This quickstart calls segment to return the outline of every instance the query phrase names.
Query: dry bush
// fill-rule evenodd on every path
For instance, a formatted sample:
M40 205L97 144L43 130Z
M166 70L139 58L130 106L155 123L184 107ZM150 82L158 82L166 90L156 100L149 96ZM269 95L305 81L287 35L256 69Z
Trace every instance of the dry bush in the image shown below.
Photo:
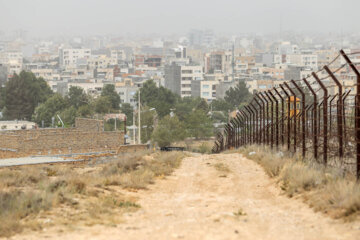
M298 156L294 156L272 151L267 148L256 146L250 146L236 151L243 153L246 157L259 163L270 177L277 177L283 189L290 198L297 194L303 197L306 202L317 211L321 211L327 213L336 218L345 218L351 220L355 219L360 214L360 183L356 182L354 176L344 175L341 169L329 167L317 163L312 159L303 159Z
M83 209L84 214L78 217L87 224L102 224L102 219L112 219L115 208L125 211L133 211L140 207L135 202L119 198L114 190L109 189L106 185L117 185L124 188L145 189L147 185L153 183L156 176L165 176L171 174L174 169L180 166L181 159L187 155L181 152L159 153L144 157L150 151L144 151L131 154L125 154L115 157L104 158L100 161L95 160L90 162L91 166L85 169L68 164L59 165L29 166L0 169L0 192L0 236L10 236L19 232L24 228L38 229L40 225L36 221L36 217L40 211L46 211L51 208L78 209ZM64 217L64 225L68 217ZM109 220L113 223L119 220Z
M227 165L226 165L223 163L217 163L213 165L216 170L224 173L229 173L230 171L230 170Z
M288 196L292 197L296 193L303 191L308 191L320 186L326 183L325 173L324 169L316 169L309 166L302 162L290 162L285 165L281 172L280 177L282 184L282 189L284 189L288 195Z
M27 192L17 191L13 191L7 192L1 191L0 194L0 237L7 237L22 231L24 225L20 224L20 220L32 214L36 214L42 210L48 210L51 206L53 196L45 193L40 194L36 192L31 191Z
M284 167L285 163L289 161L290 160L281 153L276 153L271 150L272 149L266 148L264 149L258 146L250 146L250 147L243 149L242 150L242 151L248 158L253 160L263 166L267 174L272 177L278 176L283 167Z

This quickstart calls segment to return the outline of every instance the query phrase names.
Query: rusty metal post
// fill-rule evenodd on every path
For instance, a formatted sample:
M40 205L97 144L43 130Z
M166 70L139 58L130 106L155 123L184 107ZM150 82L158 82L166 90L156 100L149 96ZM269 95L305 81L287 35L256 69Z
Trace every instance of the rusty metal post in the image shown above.
M258 143L258 113L256 108L250 101L249 106L249 107L254 114L254 125L255 123L254 130L254 143Z
M297 89L300 93L302 97L302 113L303 113L301 118L302 122L302 141L302 154L303 158L305 158L306 150L306 141L305 124L305 116L306 118L305 109L305 94L298 84L293 80L291 80L292 83Z
M347 93L344 93L344 96L342 102L343 100L343 107L342 112L343 110L343 121L344 133L343 131L345 141L343 142L346 142L346 136L347 132L346 127L347 129L346 124L346 114L345 114L346 112L345 111L346 99L350 93L351 92L351 88Z
M313 128L313 139L314 153L314 157L317 161L318 157L318 144L317 127L317 96L315 92L307 80L304 78L303 80L306 85L313 95Z
M328 130L327 126L328 122L327 115L327 103L328 93L327 89L324 84L323 84L319 78L316 73L313 72L312 75L318 83L323 90L324 94L323 101L323 140L323 156L324 164L327 165L327 158L328 140Z
M287 115L287 139L288 151L290 151L290 147L291 127L290 109L290 96L281 83L280 85L279 85L285 94L288 98Z
M359 181L360 177L360 74L356 67L348 57L342 49L340 53L349 65L357 77L355 104L355 129L356 149L356 158L357 162L356 167L357 178Z
M336 84L338 87L338 95L339 97L337 103L337 124L339 147L339 157L342 158L343 156L344 151L343 142L343 108L342 89L342 85L331 71L327 66L324 66L324 68L331 78Z
M237 144L238 130L237 132L238 125L236 120L234 119L236 118L232 118L231 121L231 122L233 126L233 133L234 131L233 139L233 147L236 148L237 148Z
M237 125L237 133L236 144L236 148L239 148L240 147L241 131L241 122L238 116L238 114L237 114L234 119L236 121Z
M297 108L296 110L297 97L295 93L285 81L284 84L289 90L290 91L294 98L294 108L293 106L294 112L293 116L294 120L294 135L293 133L294 139L294 152L296 152L297 142L297 131L296 127L297 123Z
M236 125L235 132L236 133L235 140L235 147L238 148L239 146L240 130L240 123L236 115L233 119Z
M278 149L279 143L279 116L278 111L279 113L278 102L277 100L271 91L269 91L269 93L272 98L275 102L275 115L276 121L274 121L275 127L276 127L275 132L275 144L277 149Z
M267 92L269 91L266 91L264 92L271 104L270 106L271 116L270 125L271 129L270 140L270 144L271 148L273 148L274 140L274 123L273 116L274 118L273 102L271 97L269 93Z
M261 120L262 116L262 111L261 113L262 106L256 98L255 96L254 99L254 100L259 107L259 113L256 109L258 118L260 120L260 124L261 125L257 124L257 135L258 143L259 145L262 141L262 134L261 130L262 118ZM257 122L258 124L258 119Z
M330 99L329 104L329 127L330 131L329 136L333 135L331 134L332 132L332 103L334 99L338 96L338 93L337 93Z
M281 95L277 90L278 89L274 88L275 91L278 96L280 97L281 101L281 109L282 107L281 111L282 115L281 116L281 140L283 146L284 144L284 123L285 115L284 106L285 108L284 103L284 99Z
M266 144L269 144L269 123L268 125L269 121L269 103L268 101L262 92L259 93L263 100L265 101L266 105L266 125L264 127L266 128L264 129L266 132L266 141L265 139Z
M243 134L243 130L244 122L241 114L240 113L239 111L236 116L237 120L238 118L239 124L239 146L243 146L243 139L244 135Z
M247 145L248 143L248 117L245 111L244 110L240 110L240 112L243 116L244 120L244 145Z
M261 116L262 114L261 119L262 117L261 126L261 133L262 143L265 144L265 116L265 103L262 99L259 94L254 95L259 99L262 104L261 111Z
M253 121L254 117L253 119L253 114L249 107L247 106L245 106L245 108L248 112L250 117L248 118L250 118L249 125L249 133L250 139L249 137L250 144L253 144Z

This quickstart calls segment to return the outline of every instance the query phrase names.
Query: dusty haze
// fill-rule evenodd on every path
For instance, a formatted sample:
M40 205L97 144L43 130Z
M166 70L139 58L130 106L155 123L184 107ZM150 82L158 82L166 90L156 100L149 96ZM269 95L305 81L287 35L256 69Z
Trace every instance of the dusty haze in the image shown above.
M360 32L360 25L356 24L357 15L360 7L360 1L356 0L257 0L250 1L238 0L223 0L219 1L207 0L184 0L180 1L166 0L66 0L0 0L0 31L7 32L21 29L27 31L32 36L45 36L63 34L73 34L77 35L90 34L108 34L135 33L182 34L193 28L205 28L224 33L240 33L244 32L263 33L293 30L298 31L345 32Z

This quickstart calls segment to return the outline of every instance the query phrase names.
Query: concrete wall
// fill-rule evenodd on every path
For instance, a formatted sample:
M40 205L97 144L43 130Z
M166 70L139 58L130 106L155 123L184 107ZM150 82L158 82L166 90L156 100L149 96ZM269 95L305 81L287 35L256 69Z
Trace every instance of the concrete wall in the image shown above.
M108 132L103 132L103 121L88 119L76 119L76 128L41 129L22 130L10 131L4 131L0 132L0 158L21 156L38 155L77 153L96 152L101 151L118 150L119 146L124 145L124 133L120 131Z

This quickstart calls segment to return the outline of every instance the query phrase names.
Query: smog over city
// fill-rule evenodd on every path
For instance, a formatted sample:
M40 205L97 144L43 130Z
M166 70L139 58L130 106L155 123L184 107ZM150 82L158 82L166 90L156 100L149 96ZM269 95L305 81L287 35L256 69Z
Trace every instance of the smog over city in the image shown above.
M192 0L0 0L0 239L207 239L284 239L288 240L327 239L360 239L360 47L359 0Z

